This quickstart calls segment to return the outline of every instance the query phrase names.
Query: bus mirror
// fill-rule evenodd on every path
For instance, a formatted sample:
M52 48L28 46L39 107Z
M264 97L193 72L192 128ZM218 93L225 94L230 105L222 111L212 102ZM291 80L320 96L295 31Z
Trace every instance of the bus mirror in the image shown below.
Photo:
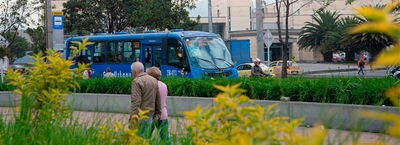
M181 49L176 49L177 60L178 59L182 59L183 57L183 50Z
M182 59L183 57L183 56L182 52L178 52L177 55L177 59Z

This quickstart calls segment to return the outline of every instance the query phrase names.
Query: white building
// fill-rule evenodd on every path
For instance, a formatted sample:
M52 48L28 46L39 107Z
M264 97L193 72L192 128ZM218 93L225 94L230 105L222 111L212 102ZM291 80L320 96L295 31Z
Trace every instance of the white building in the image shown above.
M249 39L251 44L251 57L255 59L258 55L257 53L256 30L256 25L255 4L250 0L212 0L212 12L214 27L213 31L216 33L222 33L223 39ZM313 62L323 60L322 55L318 49L311 52L298 50L297 41L300 30L305 24L305 22L313 22L311 15L314 14L314 11L321 7L321 3L315 2L307 4L311 0L299 0L290 7L290 11L291 15L288 20L290 37L289 42L289 52L288 59L292 56L296 57L296 61L308 61ZM282 59L282 51L277 35L277 12L275 3L270 4L263 5L263 14L264 12L263 20L264 34L269 28L275 39L275 40L271 47L272 55L272 60L277 60ZM354 9L366 5L386 4L391 2L391 0L358 0L350 5L346 5L346 0L337 0L329 5L325 10L335 11L336 10L343 16L355 15ZM203 14L200 20L200 24L197 28L197 30L208 31L208 18ZM285 21L284 17L281 17L281 26L284 27ZM265 46L264 53L264 58L267 59L267 51ZM285 10L282 6L281 12L282 11L281 15L284 15ZM223 27L219 30L214 31L219 26ZM207 11L207 8L202 7L203 11ZM196 18L191 15L193 20ZM204 2L208 0L201 0ZM198 10L192 10L195 12Z

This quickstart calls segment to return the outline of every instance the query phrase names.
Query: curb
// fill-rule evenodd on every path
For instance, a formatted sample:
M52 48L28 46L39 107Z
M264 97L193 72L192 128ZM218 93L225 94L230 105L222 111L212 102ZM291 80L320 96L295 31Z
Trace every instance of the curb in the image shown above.
M355 68L349 68L351 69L347 68L349 69L341 69L325 70L309 71L304 72L302 73L306 75L310 74L314 74L325 73L340 72L356 71L359 69Z

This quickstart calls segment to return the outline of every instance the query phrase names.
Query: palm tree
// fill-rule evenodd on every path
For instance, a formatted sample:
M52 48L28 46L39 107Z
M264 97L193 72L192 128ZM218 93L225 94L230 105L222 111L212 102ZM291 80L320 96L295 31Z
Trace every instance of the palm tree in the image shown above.
M336 11L332 12L328 11L320 11L311 17L315 20L316 23L306 22L305 26L301 28L299 39L297 43L299 46L299 50L305 50L312 51L310 50L320 49L327 38L329 34L329 32L334 31L338 25L338 20L341 15L337 12ZM327 51L329 52L323 53L325 60L330 61L332 61L332 52Z
M344 38L345 38L349 37L348 30L353 27L363 23L363 20L357 17L355 17L347 16L340 19L338 23L338 28L337 26L335 31L330 31L327 39L325 39L324 48L326 49L323 51L329 51L333 52L338 50L342 51L346 53L346 61L354 61L354 53L358 52L361 50L357 48L359 47L354 47L351 45L347 45L347 43L343 43Z
M395 43L395 39L394 39L388 35L382 33L372 32L363 32L365 33L349 34L343 35L341 41L341 48L345 48L349 50L350 54L352 52L367 51L370 53L373 58L381 51L387 47L394 44ZM371 22L372 20L361 17L356 17L356 18L360 23L357 24L361 24L367 22ZM378 5L374 6L363 6L366 7L373 7L379 9L383 8L383 6L381 5ZM355 25L351 26L354 27Z
M394 44L395 40L391 37L388 35L381 33L375 33L367 32L369 33L365 33L346 35L346 36L342 38L341 42L343 47L347 47L352 52L358 52L363 50L369 52L373 58L377 56L378 53L387 47Z

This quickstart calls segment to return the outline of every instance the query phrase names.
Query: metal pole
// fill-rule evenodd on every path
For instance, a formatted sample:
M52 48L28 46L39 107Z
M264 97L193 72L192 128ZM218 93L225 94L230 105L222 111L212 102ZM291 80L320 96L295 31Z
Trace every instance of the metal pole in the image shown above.
M258 58L262 61L264 61L264 50L263 33L263 28L262 5L262 0L256 0L256 21L257 39L257 54Z
M212 7L211 0L208 0L208 13L209 27L209 32L213 32L212 19Z
M268 66L268 71L267 71L269 75L270 73L270 47L271 46L267 45L267 50L268 54L267 52L268 56L267 55L268 62L267 60L268 64L267 63ZM267 39L268 44L267 42L268 45L270 40L271 39Z
M51 0L46 0L45 12L46 16L45 15L46 24L45 22L46 30L46 49L53 49L53 35L52 30L53 32L52 23L52 13Z
M4 57L3 56L1 63L0 61L1 75L1 82L4 83L4 73L3 64L5 60L4 61Z

